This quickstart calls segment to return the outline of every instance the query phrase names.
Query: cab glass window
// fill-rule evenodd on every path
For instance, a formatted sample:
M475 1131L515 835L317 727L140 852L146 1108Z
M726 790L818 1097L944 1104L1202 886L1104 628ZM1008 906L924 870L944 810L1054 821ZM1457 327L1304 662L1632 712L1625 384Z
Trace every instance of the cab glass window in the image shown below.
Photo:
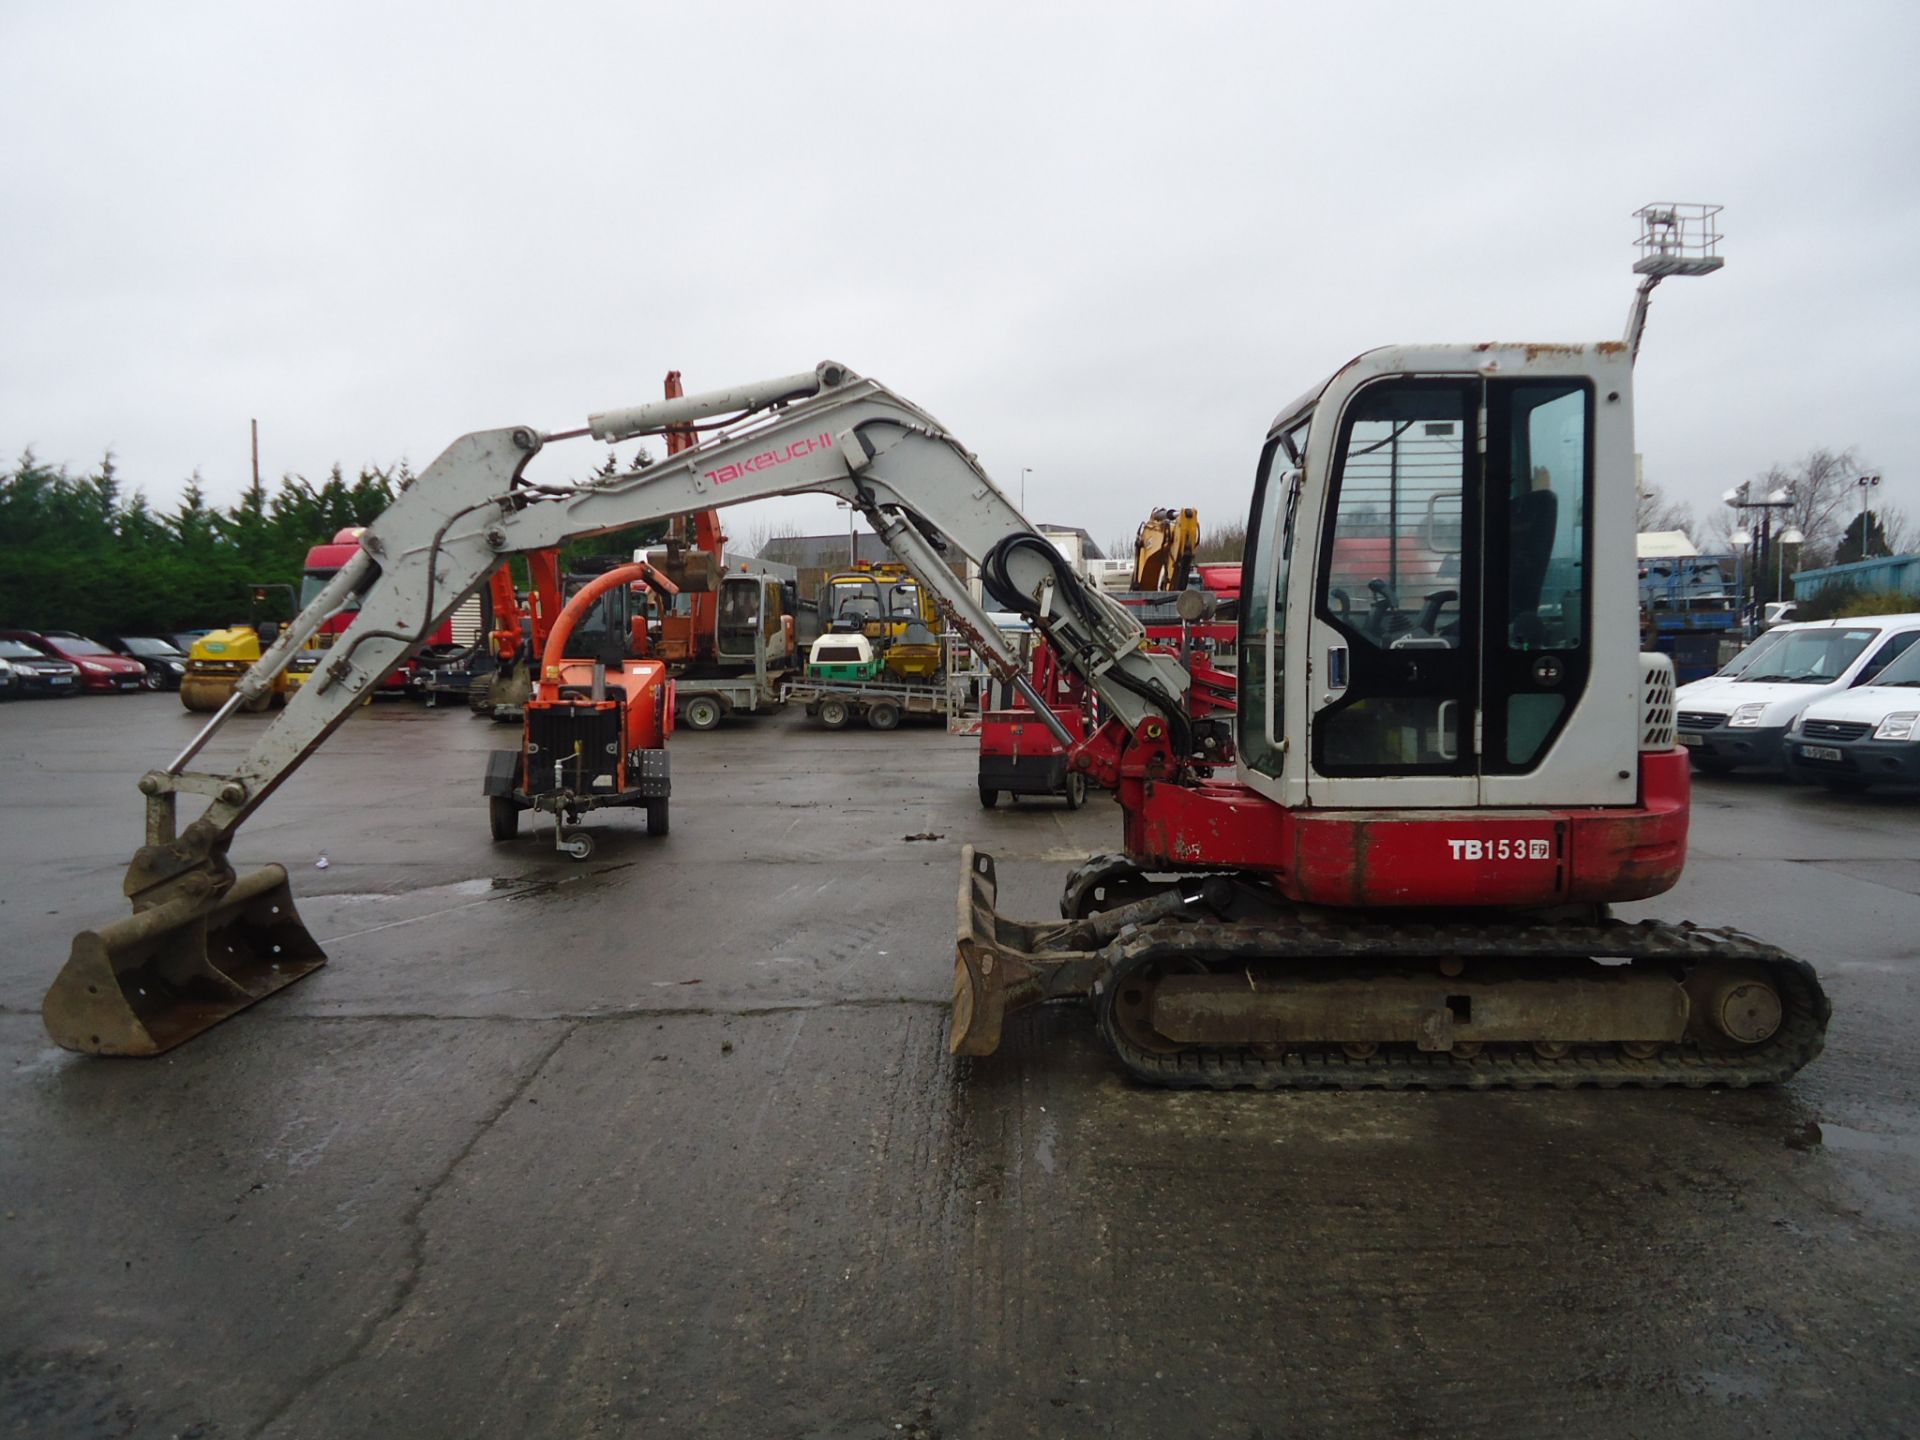
M1379 386L1361 396L1352 408L1330 537L1322 603L1337 620L1373 646L1456 648L1460 642L1463 491L1470 419L1460 387L1411 385Z
M1737 653L1718 673L1718 678L1733 678L1741 675L1754 664L1764 658L1790 635L1797 632L1782 630L1766 632Z
M1239 712L1239 753L1244 762L1257 772L1277 777L1281 771L1281 740L1284 735L1284 650L1286 593L1298 475L1283 464L1276 470L1277 446L1269 443L1257 478L1249 527L1250 542L1245 584L1242 589L1238 663L1242 700Z
M1514 386L1508 477L1508 642L1510 649L1566 651L1579 648L1584 640L1585 585L1583 535L1587 481L1587 389L1580 384L1525 385Z
M855 627L884 619L885 612L877 581L861 578L835 581L830 587L828 603L828 624Z
M922 619L918 586L914 581L894 583L888 590L889 619L913 621Z

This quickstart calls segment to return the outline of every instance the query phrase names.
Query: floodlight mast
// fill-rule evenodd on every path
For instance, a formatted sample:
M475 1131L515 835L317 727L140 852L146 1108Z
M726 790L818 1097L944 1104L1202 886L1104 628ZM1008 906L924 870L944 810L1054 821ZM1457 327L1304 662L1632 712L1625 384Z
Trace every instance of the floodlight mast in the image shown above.
M1625 338L1632 359L1637 361L1653 290L1662 279L1672 275L1691 276L1710 274L1725 263L1716 248L1723 237L1715 227L1723 206L1688 202L1655 202L1634 212L1642 227L1635 243L1640 255L1632 269L1642 277L1629 316Z

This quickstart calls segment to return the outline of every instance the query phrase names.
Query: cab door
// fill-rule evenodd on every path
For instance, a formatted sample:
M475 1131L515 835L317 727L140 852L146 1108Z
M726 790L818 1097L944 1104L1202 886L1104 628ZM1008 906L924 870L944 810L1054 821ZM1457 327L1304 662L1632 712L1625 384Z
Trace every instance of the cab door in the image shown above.
M1305 675L1308 804L1331 807L1444 808L1538 800L1528 782L1568 727L1588 687L1591 649L1590 543L1593 385L1582 377L1400 377L1379 378L1355 392L1344 408L1329 460L1307 599L1311 633Z
M1484 383L1475 377L1394 378L1367 385L1346 405L1330 460L1313 565L1306 701L1309 803L1317 806L1470 807L1477 803L1479 766L1475 740L1482 646L1481 503L1483 465L1478 442Z
M722 578L717 611L716 653L721 660L751 663L760 652L761 579L751 575L729 575Z

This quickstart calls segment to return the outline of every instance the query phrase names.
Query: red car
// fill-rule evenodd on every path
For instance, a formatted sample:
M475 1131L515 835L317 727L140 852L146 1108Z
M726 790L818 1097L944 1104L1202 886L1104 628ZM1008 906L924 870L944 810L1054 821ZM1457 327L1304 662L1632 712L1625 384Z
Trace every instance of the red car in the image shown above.
M70 662L78 669L81 689L101 692L138 691L143 688L146 671L142 663L117 654L93 640L65 631L37 632L22 630L0 631L0 638L21 642L52 657Z

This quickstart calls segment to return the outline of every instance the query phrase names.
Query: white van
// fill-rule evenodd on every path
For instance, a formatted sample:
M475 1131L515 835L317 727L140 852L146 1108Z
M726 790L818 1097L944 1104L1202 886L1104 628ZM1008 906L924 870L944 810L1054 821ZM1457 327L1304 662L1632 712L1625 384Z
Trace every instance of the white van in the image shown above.
M1786 753L1789 771L1797 779L1822 783L1835 790L1862 790L1875 783L1920 784L1920 645L1913 645L1869 682L1810 704L1786 734Z
M1764 633L1717 674L1681 687L1676 694L1678 737L1698 771L1720 774L1744 766L1785 767L1784 741L1788 729L1810 705L1870 682L1920 638L1920 613L1807 622L1788 622Z

